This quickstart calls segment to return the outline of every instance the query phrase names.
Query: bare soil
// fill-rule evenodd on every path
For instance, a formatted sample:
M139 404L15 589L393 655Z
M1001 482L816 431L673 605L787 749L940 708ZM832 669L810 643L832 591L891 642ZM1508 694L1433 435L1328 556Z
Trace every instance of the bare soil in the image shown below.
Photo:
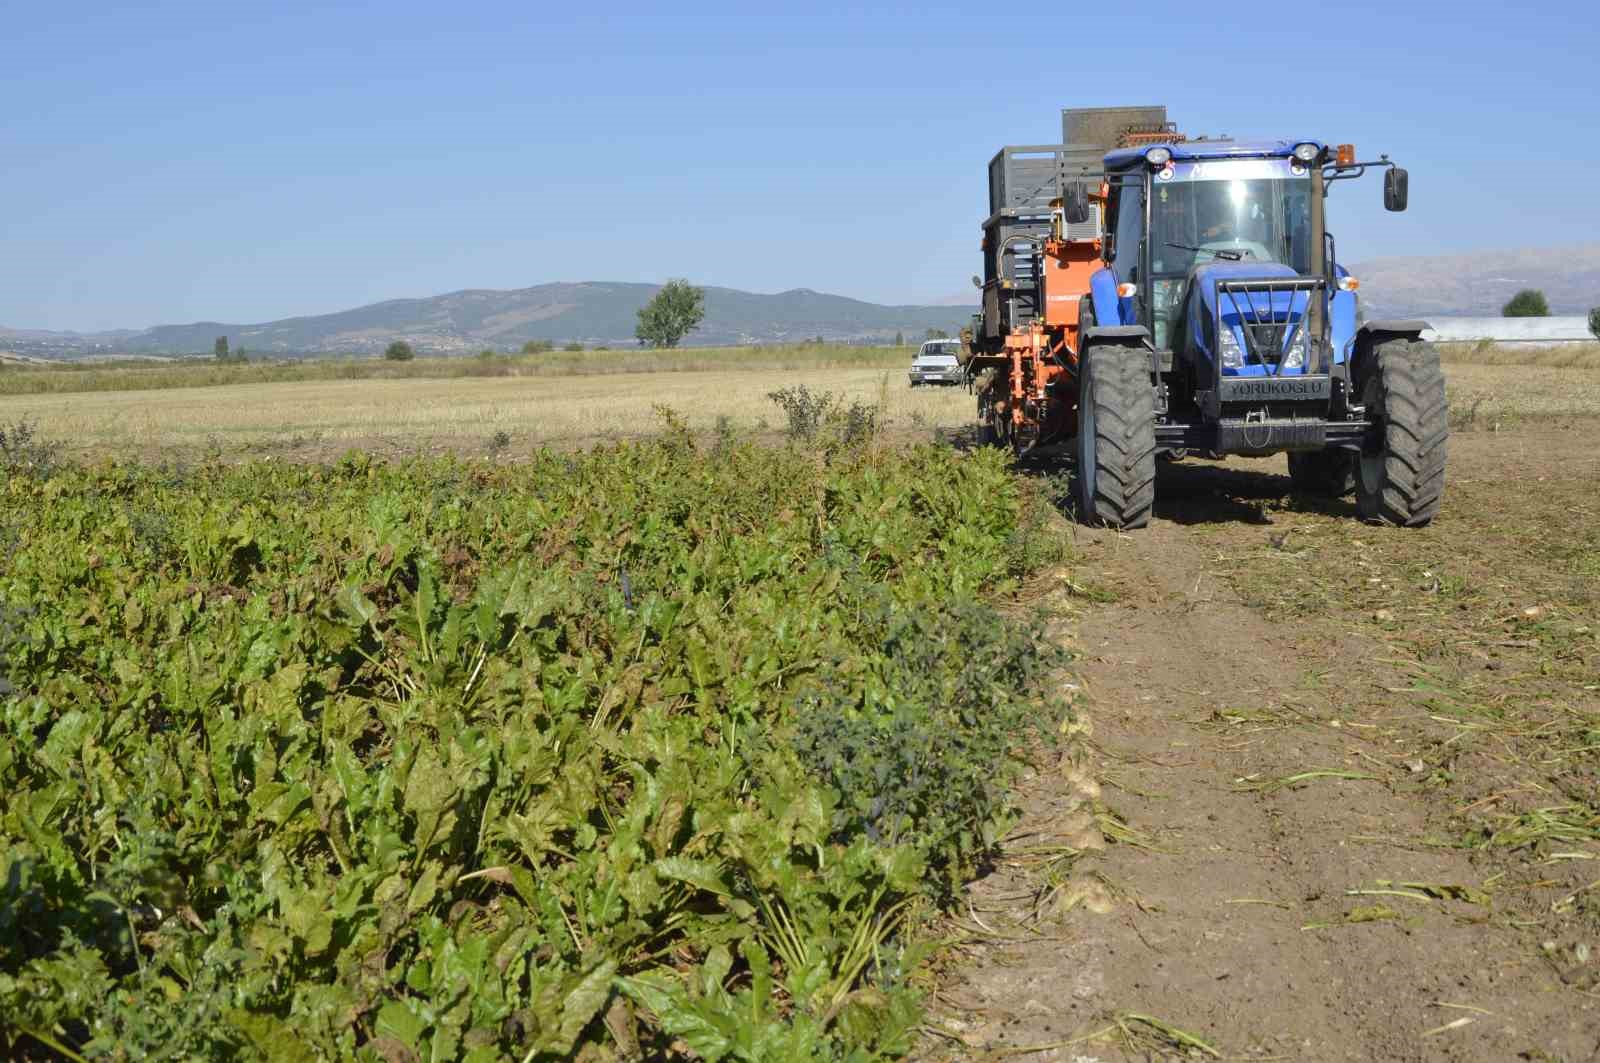
M972 885L954 962L938 991L925 1056L1089 1060L1201 1057L1312 1060L1600 1060L1600 629L1600 533L1594 498L1600 469L1587 429L1546 425L1454 436L1445 513L1418 533L1358 524L1351 504L1292 498L1282 462L1182 463L1162 468L1155 522L1135 534L1079 530L1077 579L1092 579L1115 600L1081 608L1077 630L1087 729L1076 753L1040 771L1024 790L1024 820L990 873Z

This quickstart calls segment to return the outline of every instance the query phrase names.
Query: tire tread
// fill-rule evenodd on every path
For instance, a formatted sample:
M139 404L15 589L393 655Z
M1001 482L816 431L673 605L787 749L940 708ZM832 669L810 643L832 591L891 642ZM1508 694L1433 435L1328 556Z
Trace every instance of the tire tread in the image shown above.
M1147 364L1139 352L1113 347L1087 350L1082 361L1092 385L1091 395L1095 402L1095 447L1096 461L1094 498L1082 499L1085 519L1111 527L1135 529L1148 525L1154 508L1156 464L1155 417L1154 395Z
M1444 378L1437 351L1428 343L1409 340L1391 340L1377 348L1375 366L1384 408L1384 466L1382 486L1375 492L1366 491L1364 483L1358 489L1358 506L1364 518L1404 527L1424 526L1436 517L1443 498L1449 430Z

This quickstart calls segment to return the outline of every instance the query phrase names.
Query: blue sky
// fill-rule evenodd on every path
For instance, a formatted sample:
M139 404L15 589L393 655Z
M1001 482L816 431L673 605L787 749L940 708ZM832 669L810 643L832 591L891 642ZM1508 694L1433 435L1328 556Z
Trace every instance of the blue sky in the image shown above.
M0 325L81 330L200 320L251 322L472 287L511 288L558 280L690 280L767 292L802 286L885 302L919 301L963 291L978 259L987 160L1001 144L1058 141L1060 107L1160 103L1190 133L1315 137L1392 155L1411 170L1411 211L1387 216L1376 177L1336 188L1329 213L1344 259L1600 240L1600 138L1595 138L1600 21L1589 3L1529 3L1483 11L1463 3L1164 4L1044 5L799 6L750 14L747 5L507 4L20 4L0 0Z

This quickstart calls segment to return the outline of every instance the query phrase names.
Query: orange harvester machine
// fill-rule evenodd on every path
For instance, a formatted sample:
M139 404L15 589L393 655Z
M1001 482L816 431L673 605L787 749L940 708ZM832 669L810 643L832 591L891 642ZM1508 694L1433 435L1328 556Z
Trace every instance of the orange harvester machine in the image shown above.
M962 337L967 341L967 364L977 393L980 442L1008 446L1020 456L1069 441L1077 432L1077 371L1081 322L1089 315L1090 278L1102 265L1101 219L1105 200L1102 159L1106 152L1118 146L1180 140L1160 106L1063 110L1063 144L1003 147L990 163L990 217L983 223L985 275L980 282L984 305ZM1090 208L1088 220L1072 223L1063 207L1073 185L1087 188Z
M1076 434L1076 386L1080 323L1092 273L1101 266L1101 239L1052 234L1037 243L1035 251L1038 297L1042 312L1000 336L999 348L972 354L972 372L987 385L979 393L979 421L988 442L1008 444L1022 454L1037 445L1070 438Z

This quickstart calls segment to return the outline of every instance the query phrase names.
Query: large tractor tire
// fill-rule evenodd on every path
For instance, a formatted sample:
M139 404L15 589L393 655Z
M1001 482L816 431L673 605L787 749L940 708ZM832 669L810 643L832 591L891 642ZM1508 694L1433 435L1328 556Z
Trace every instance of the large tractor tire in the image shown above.
M1428 343L1410 340L1390 340L1376 347L1362 381L1361 400L1376 427L1358 461L1355 487L1360 515L1367 520L1407 527L1429 524L1438 512L1444 488L1448 433L1448 414L1444 379L1437 351Z
M1355 488L1357 458L1348 450L1325 450L1305 452L1290 452L1288 456L1288 469L1294 489L1302 493L1340 499L1350 494Z
M978 388L977 405L977 442L980 447L1000 446L1002 442L994 400L990 393L988 384L992 383L992 369L991 376Z
M1077 456L1079 516L1085 522L1119 528L1140 528L1148 525L1153 509L1155 490L1155 409L1148 362L1143 352L1114 347L1090 347L1080 361Z
M1000 446L1002 441L991 416L984 416L979 420L977 435L977 442L979 447L991 447Z

